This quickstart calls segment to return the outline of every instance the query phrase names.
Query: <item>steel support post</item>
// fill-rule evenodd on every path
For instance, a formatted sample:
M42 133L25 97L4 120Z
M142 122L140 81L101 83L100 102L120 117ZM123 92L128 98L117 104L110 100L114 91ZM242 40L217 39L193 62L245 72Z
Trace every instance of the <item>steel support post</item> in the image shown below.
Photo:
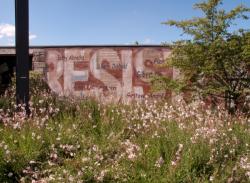
M29 104L28 106L29 100L29 0L15 0L15 24L16 32L15 30L16 38L16 100L17 104L21 104L26 106L26 111L29 111Z

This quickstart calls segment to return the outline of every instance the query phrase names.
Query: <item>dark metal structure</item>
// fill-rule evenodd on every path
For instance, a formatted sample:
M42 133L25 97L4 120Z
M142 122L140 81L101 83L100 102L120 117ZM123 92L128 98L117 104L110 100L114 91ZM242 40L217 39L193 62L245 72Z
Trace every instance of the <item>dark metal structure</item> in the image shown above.
M26 106L26 111L29 111L29 105L28 107L29 97L29 0L15 0L15 10L16 42L16 100L17 104L25 104Z

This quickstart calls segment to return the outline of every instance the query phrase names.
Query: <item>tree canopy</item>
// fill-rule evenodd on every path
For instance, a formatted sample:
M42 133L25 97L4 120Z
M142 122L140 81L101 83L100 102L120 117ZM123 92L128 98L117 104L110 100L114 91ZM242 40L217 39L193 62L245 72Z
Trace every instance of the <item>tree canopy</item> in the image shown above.
M236 19L248 20L247 12L250 12L250 9L242 5L240 5L228 12L219 8L223 0L208 0L205 2L194 4L194 8L200 10L204 13L204 17L196 17L189 20L180 21L170 20L163 23L169 26L174 26L182 29L183 33L191 36L191 40L184 40L178 41L173 44L173 50L171 55L167 62L167 64L174 67L180 71L182 77L175 81L171 81L165 78L161 78L164 87L174 89L178 88L182 91L191 91L196 93L199 97L203 98L209 96L215 102L219 99L224 99L227 109L231 112L235 112L238 106L244 104L250 91L250 31L241 29L234 31L230 31L230 29L234 24ZM154 81L159 81L159 78Z

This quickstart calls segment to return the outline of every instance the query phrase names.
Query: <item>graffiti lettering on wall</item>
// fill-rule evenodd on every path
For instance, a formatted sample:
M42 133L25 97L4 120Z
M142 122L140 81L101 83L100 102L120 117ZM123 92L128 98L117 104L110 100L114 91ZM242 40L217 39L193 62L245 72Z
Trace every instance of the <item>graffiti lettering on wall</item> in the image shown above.
M170 54L170 50L166 48L62 48L52 49L46 49L47 77L49 85L56 93L67 96L71 95L76 96L92 96L110 101L120 101L124 102L132 100L138 100L146 98L144 97L157 98L169 97L171 94L165 91L157 92L152 92L150 85L150 82L153 77L157 75L163 75L172 78L173 74L173 70L169 68L165 68L159 67Z

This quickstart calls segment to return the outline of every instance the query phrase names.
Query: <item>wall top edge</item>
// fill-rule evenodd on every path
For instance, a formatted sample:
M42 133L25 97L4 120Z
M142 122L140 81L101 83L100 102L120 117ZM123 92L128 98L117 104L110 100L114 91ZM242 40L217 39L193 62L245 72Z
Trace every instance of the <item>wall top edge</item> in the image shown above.
M33 45L35 46L31 46L28 48L34 49L39 48L37 49L54 48L92 48L107 47L114 48L118 47L125 48L132 48L130 47L137 48L149 48L153 47L164 48L171 48L171 45L38 45L40 46ZM15 47L13 46L0 46L0 49L15 49Z

